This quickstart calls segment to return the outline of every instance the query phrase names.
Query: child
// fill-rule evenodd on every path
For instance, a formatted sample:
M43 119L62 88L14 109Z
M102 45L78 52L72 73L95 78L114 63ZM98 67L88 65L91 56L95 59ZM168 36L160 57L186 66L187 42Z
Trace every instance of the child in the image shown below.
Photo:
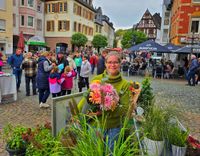
M64 80L65 79L61 79L60 76L60 74L58 72L58 67L56 66L54 66L50 73L49 78L49 82L50 92L52 93L52 97L57 97L61 95L61 85Z
M62 88L61 95L66 95L66 93L67 91L67 94L71 94L71 90L73 87L73 77L77 76L76 75L76 73L72 68L71 70L70 66L66 66L64 70L64 72L61 76L61 78L64 78L65 80L62 84Z

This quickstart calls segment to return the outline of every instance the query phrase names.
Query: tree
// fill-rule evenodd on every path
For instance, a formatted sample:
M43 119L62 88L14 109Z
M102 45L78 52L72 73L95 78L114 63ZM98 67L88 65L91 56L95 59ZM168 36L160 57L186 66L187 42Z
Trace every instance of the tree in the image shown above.
M92 43L95 48L97 48L99 54L100 47L101 48L103 48L107 46L108 42L107 43L107 38L104 36L100 34L96 35L93 37Z
M72 44L78 47L78 48L82 46L86 46L84 45L86 44L88 40L86 36L84 34L80 33L75 33L74 35L73 33L71 40L71 44Z
M121 43L123 48L130 48L132 45L141 43L147 40L147 37L145 33L144 35L144 33L140 31L136 31L128 30L128 31L124 33Z

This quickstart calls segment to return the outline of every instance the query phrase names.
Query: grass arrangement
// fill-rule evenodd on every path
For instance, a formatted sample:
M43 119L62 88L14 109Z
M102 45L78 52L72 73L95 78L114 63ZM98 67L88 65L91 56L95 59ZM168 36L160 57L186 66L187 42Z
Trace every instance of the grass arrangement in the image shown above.
M174 123L176 124L172 124L168 126L167 131L167 137L170 143L170 144L181 147L186 147L187 143L187 141L189 134L189 130L183 131L178 124L178 122Z
M123 127L121 129L118 140L114 142L114 149L110 151L108 144L108 136L103 135L105 131L102 127L97 119L93 119L96 123L95 122L95 127L87 123L87 116L83 115L79 115L77 122L79 124L75 124L68 129L68 133L70 130L74 135L76 139L75 144L67 147L68 149L68 155L81 156L105 156L109 155L118 156L124 155L125 156L134 155L138 155L140 151L136 137L135 132L132 132L128 134L130 135L126 135L129 128L127 127L128 123L128 120L125 120L124 123ZM65 135L67 134L66 132Z

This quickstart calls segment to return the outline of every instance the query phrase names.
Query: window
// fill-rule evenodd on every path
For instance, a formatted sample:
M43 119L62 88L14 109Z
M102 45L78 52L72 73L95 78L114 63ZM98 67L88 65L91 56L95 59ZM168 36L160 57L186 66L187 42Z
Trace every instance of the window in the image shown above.
M16 0L13 0L13 6L16 6ZM0 5L1 7L1 3Z
M16 14L13 14L13 25L15 28L16 24Z
M25 4L24 0L21 0L21 5L24 6Z
M24 26L24 22L25 24L24 19L24 15L21 15L21 26Z
M34 0L28 0L28 6L30 7L34 7Z
M81 32L81 24L79 22L78 27L78 32Z
M55 12L55 4L53 2L52 7L52 12Z
M47 31L54 31L54 21L47 21Z
M63 10L63 3L59 3L59 12L62 12Z
M6 0L0 0L0 9L1 9L5 10L6 8Z
M2 32L6 31L6 21L2 19L0 19L0 32L1 32L4 31Z
M42 20L41 19L37 19L37 30L40 31L42 30Z
M34 18L32 16L28 16L28 26L33 27L34 25Z
M193 0L194 3L200 3L200 0Z
M79 7L75 4L74 3L73 13L76 14L77 14L77 7Z
M67 3L65 1L64 6L64 11L67 12Z
M165 17L169 17L170 16L170 12L165 12Z
M58 31L69 31L69 27L70 25L69 21L58 21Z
M96 25L96 32L98 32L98 25Z
M77 15L81 16L82 9L81 6L78 6Z
M193 18L191 22L191 32L198 33L200 33L200 18Z
M77 29L77 24L78 23L74 22L74 30L76 33Z
M47 7L47 12L51 12L50 4L48 4Z
M41 4L38 4L37 7L37 11L40 12L41 12Z
M164 25L169 25L169 19L164 19Z

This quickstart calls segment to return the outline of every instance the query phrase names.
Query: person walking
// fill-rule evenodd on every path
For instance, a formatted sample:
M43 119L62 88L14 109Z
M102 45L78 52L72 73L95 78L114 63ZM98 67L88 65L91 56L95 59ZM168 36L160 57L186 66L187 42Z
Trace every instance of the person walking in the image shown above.
M20 90L20 88L22 73L22 68L21 68L24 57L23 58L22 50L18 48L16 51L16 53L10 56L9 60L8 58L8 63L10 64L13 71L14 76L15 74L16 79L17 91L20 92L19 88Z
M81 67L80 76L78 84L79 92L82 92L82 88L86 85L88 90L89 88L89 77L91 70L91 66L88 60L88 59L87 55L83 55L82 59L82 63Z
M81 54L78 52L76 52L75 56L74 61L76 65L78 77L78 79L80 75L80 71L82 62Z
M97 58L95 54L92 54L90 58L91 70L91 74L94 74L95 67L97 64Z
M188 84L186 85L195 86L195 73L199 65L198 66L198 61L195 55L191 55L191 63L189 67L189 69L187 75ZM192 84L191 82L192 79Z
M102 74L104 71L106 67L105 66L105 58L107 55L109 51L106 49L104 49L101 54L101 55L98 60L97 65L97 75Z
M37 66L37 62L33 57L32 53L30 52L28 52L25 56L25 58L23 62L22 63L22 69L24 70L25 74L25 80L26 92L26 96L30 96L30 82L32 82L32 89L33 95L37 95L36 88L36 82Z
M38 60L38 69L36 78L38 90L39 92L39 101L40 107L49 107L49 106L46 102L50 94L49 83L48 79L49 77L50 71L52 70L53 66L57 65L55 63L51 63L50 61L50 57L49 52L45 51L46 52L43 52Z

